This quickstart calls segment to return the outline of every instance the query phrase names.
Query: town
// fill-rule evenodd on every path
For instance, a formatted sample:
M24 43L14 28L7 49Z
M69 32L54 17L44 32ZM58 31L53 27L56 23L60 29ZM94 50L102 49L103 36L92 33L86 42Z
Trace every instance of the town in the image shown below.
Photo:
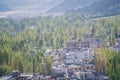
M97 38L93 38L88 41L87 40L83 40L79 39L80 40L76 41L73 39L70 40L72 41L67 42L65 47L63 49L53 50L46 50L44 53L44 55L48 55L47 54L51 56L53 64L52 65L52 71L51 75L39 75L36 73L32 74L28 74L20 73L20 71L19 70L15 70L9 75L1 78L1 80L109 80L109 77L106 75L102 73L98 72L96 72L95 64L94 59L94 51L97 47L98 48L104 47L105 43L106 42L102 40ZM115 46L108 47L110 48L108 49L112 49L117 52L120 51L120 38L118 38ZM43 62L43 66L44 68L44 64Z
M0 80L120 80L120 0L1 0L0 3Z

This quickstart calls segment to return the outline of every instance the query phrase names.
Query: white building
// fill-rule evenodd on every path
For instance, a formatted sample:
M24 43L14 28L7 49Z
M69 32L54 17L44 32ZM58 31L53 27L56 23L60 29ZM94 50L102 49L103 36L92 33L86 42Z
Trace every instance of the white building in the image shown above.
M75 42L77 41L72 41L67 43L66 46L67 47L63 49L63 57L62 55L64 63L67 65L69 77L81 79L81 80L86 79L91 79L93 80L94 78L94 74L93 74L95 71L94 60L93 62L94 56L94 48L90 47L90 43L89 41L85 41L79 40L80 41Z
M67 64L75 64L73 63L77 64L75 63L82 64L83 64L83 60L88 60L89 62L93 60L94 53L93 49L89 48L88 49L86 48L87 49L82 49L79 51L72 51L65 54L65 57L64 62Z

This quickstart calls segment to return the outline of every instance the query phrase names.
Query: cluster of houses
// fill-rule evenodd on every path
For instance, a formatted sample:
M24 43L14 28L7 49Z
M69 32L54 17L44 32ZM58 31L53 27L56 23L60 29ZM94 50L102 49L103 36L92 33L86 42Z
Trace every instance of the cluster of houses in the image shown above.
M95 69L94 62L94 49L97 48L103 47L105 44L105 42L103 40L94 38L89 41L81 40L76 41L74 40L69 41L71 42L66 43L66 45L64 49L60 50L47 50L46 53L50 55L53 61L52 69L52 73L55 75L63 75L64 78L69 79L86 80L108 80L108 77L107 77L103 75L98 75Z
M85 41L81 40L75 41L73 40L67 43L66 44L66 48L63 49L63 61L66 66L68 70L68 77L75 78L82 80L95 80L94 72L95 74L96 70L95 72L94 60L93 62L94 58L94 51L93 47L97 47L102 45L100 44L99 45L97 41L99 40L89 41ZM90 44L93 43L95 44ZM100 43L100 41L99 42Z
M105 44L105 42L103 40L94 38L88 41L84 40L77 40L79 41L72 40L66 43L66 47L65 45L64 49L56 50L47 50L46 49L45 54L49 54L51 57L53 62L52 67L52 72L50 76L42 76L34 74L31 75L21 74L18 72L12 72L18 75L13 75L13 73L11 77L9 75L9 78L13 78L14 79L7 79L10 80L108 80L110 79L106 76L100 73L97 73L95 69L94 58L94 49L97 48L103 47ZM120 39L118 39L117 42L116 46L110 47L115 50L119 50L120 50ZM6 78L5 80L7 80ZM116 48L117 46L117 49Z
M19 70L15 70L12 72L7 76L0 78L0 80L39 80L40 77L38 75L34 74L21 74Z
M38 75L38 74L23 74L23 73L20 73L20 71L19 70L15 70L9 74L10 75L0 78L0 80L56 80L56 79L58 80L57 78L54 77L54 76L48 76L48 75ZM61 80L67 80L63 77ZM59 80L60 80L60 79Z

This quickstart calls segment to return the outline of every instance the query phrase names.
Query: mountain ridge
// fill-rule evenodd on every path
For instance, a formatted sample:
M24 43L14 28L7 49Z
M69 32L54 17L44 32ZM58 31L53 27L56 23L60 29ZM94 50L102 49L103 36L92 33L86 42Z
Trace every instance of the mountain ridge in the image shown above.
M17 2L16 0L2 0L0 1L0 6L4 6L2 7L2 10L0 10L0 11L7 11L6 7L11 10L28 10L28 9L34 9L34 8L45 8L47 6L53 7L60 3L62 0L59 1L56 1L56 0L44 0L43 2L42 0L18 0ZM5 6L6 6L6 7Z
M66 12L71 9L83 8L88 6L92 4L92 3L96 1L97 0L91 0L93 1L89 0L64 0L62 3L56 6L48 12L53 13L57 13L62 12Z
M61 13L59 12L68 13L75 13L90 14L106 14L104 15L108 14L106 15L119 14L120 12L120 0L95 0L91 2L90 1L92 0L88 1L90 0L84 1L86 0L82 1L84 0L65 0L65 1L58 5L54 8L49 11L49 12L56 13ZM83 5L84 3L84 7Z
M117 6L120 4L120 0L99 0L97 1L90 6L83 9L83 12L95 14L93 13L107 13L107 10L108 12L110 8Z

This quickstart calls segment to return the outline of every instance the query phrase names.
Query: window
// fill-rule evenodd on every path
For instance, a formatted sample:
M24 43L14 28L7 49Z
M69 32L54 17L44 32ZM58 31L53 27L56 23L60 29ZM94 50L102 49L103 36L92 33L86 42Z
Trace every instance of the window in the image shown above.
M77 68L74 69L77 71Z
M86 68L89 69L89 67Z
M81 68L78 69L81 70Z
M83 70L85 70L85 67L83 67Z
M93 69L93 66L91 66L91 69Z

